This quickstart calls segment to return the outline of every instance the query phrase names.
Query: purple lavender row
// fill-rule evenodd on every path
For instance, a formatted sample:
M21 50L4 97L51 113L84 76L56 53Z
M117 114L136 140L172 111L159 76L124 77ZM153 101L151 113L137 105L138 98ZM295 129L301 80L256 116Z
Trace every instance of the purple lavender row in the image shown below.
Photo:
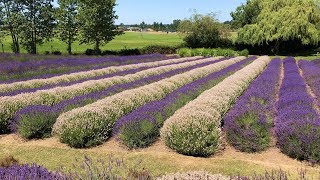
M53 68L51 67L70 66L81 66L93 64L99 64L108 62L111 63L117 63L121 64L129 62L133 59L138 60L136 61L157 57L164 57L163 55L157 54L152 54L150 55L130 56L108 57L94 57L78 58L70 57L66 58L64 57L53 60L46 60L40 61L38 60L34 61L22 62L18 62L2 63L0 68L0 72L13 72L17 71L22 72L31 69L32 70L42 67L48 67Z
M30 165L24 164L26 165L13 165L9 167L5 168L0 168L0 180L21 180L32 179L45 180L43 179L50 180L60 180L67 179L67 176L64 176L58 173L51 172L45 168L41 166L34 164Z
M245 152L257 152L262 151L269 147L272 139L272 135L271 130L276 111L275 112L276 98L279 85L282 61L278 58L272 60L264 72L254 81L252 83L242 96L236 101L236 103L226 115L224 119L224 128L228 142L238 150Z
M141 86L167 78L174 75L178 74L198 68L213 64L226 60L228 58L223 58L219 60L215 60L199 64L184 68L174 70L157 75L151 76L128 83L115 85L98 92L90 93L85 95L77 96L73 98L66 100L60 102L53 106L38 105L34 105L24 108L17 112L14 118L10 123L10 129L14 132L18 131L18 133L24 137L29 139L46 137L50 135L52 127L56 120L56 119L60 114L69 110L89 104L107 96L120 92L124 90L135 88ZM34 128L33 122L38 124L36 125L43 124L38 129Z
M299 66L302 70L304 79L305 79L307 83L310 87L313 93L316 95L317 99L317 106L320 107L320 67L315 64L314 61L300 60L298 64L299 64ZM320 60L319 63L320 65Z
M4 92L0 93L0 96L12 96L23 93L29 93L34 92L39 90L43 90L50 89L56 87L62 87L80 83L91 80L96 80L108 78L116 76L123 76L125 75L137 73L137 72L145 70L152 68L160 67L170 65L178 64L188 62L192 62L197 61L200 59L196 59L190 60L186 59L186 60L180 62L176 62L168 64L155 66L151 67L141 67L136 69L132 69L118 72L109 74L87 78L69 82L63 82L56 84L51 84L35 88L27 89L19 89L9 92Z
M169 94L163 99L156 101L151 102L133 111L129 114L119 119L116 123L113 129L113 135L118 137L124 144L130 148L145 147L151 144L158 138L159 134L159 130L162 126L165 120L172 115L175 111L183 106L190 101L196 98L200 94L207 89L211 88L221 81L226 77L232 73L240 69L245 65L257 58L253 56L234 64L219 71L211 74L205 77L183 86ZM143 128L146 126L148 128Z
M315 99L308 93L306 83L300 74L299 69L294 58L289 57L284 60L284 78L279 93L279 100L277 104L277 116L275 126L275 135L277 139L277 144L281 151L291 157L303 160L308 160L312 162L320 162L320 124L319 115L314 107L315 103Z
M85 71L92 70L96 70L112 66L117 66L142 63L151 62L162 60L170 59L173 57L167 57L163 55L155 54L150 54L152 55L131 56L111 57L101 59L97 58L77 58L73 61L69 62L69 65L60 65L59 60L61 59L52 60L48 60L44 62L58 61L56 64L56 67L47 67L47 68L35 70L36 71L40 71L40 75L32 76L33 77L22 78L16 79L12 78L9 80L0 80L0 83L10 83L29 80L37 78L38 79L48 78L65 74L75 73ZM46 71L55 68L60 69L58 68L64 67L68 68L62 72L64 73L57 73L47 74L49 73L44 74ZM11 69L11 73L15 74L19 73L23 75L24 73L18 69L12 68L8 68ZM85 65L80 65L82 64L77 62L84 61L88 63ZM62 59L63 60L60 60L64 62L68 60ZM0 75L1 73L3 74L4 73L0 71ZM0 69L2 66L1 64Z

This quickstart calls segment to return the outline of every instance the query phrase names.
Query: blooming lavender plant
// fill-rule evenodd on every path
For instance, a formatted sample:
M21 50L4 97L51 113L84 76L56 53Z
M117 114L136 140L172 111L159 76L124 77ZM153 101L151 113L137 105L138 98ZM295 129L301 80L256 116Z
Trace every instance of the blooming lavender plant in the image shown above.
M279 100L277 104L277 116L275 126L275 133L277 140L277 144L281 151L291 157L303 160L308 160L312 162L320 162L320 122L319 115L315 108L316 103L314 98L308 93L307 86L300 74L299 69L294 58L289 57L284 60L284 77L279 94ZM305 68L303 72L308 72Z
M61 141L73 147L88 147L100 144L109 138L111 134L113 126L118 119L136 109L152 101L163 99L168 94L181 87L196 80L243 60L245 57L237 57L229 60L194 69L187 72L176 75L141 87L124 91L109 97L104 98L92 104L79 108L77 108L62 114L58 118L54 126L53 131L59 135Z
M117 84L122 84L132 82L136 80L144 78L148 76L157 75L177 69L188 67L205 62L208 62L220 59L218 58L206 58L206 59L199 61L188 62L160 67L153 68L141 71L134 74L130 74L123 76L118 76L97 80L93 80L87 81L69 86L61 87L57 87L50 89L46 90L42 90L31 93L24 93L13 96L0 97L1 104L0 105L0 133L6 133L8 129L8 123L13 117L16 112L21 109L30 105L47 105L51 106L60 102L64 100L70 99L74 97L101 91L107 88ZM170 60L171 62L176 60Z
M16 164L9 167L4 168L0 168L0 180L7 180L11 179L22 180L28 179L47 180L60 180L67 179L67 177L65 177L59 173L50 172L50 171L43 167L35 164L29 165L28 164L22 165L18 165Z
M186 59L184 60L170 63L166 64L161 64L153 66L140 67L135 69L130 69L122 71L113 72L101 75L97 75L92 77L83 76L82 78L73 80L73 78L68 78L66 82L62 81L62 82L57 81L57 82L52 84L48 83L47 85L43 84L45 85L40 86L40 83L35 83L40 87L35 87L33 88L29 86L29 85L23 88L19 88L15 90L7 92L0 92L0 96L13 96L22 93L27 93L34 92L40 90L45 90L50 89L56 87L60 87L69 86L91 80L96 80L108 78L118 76L122 76L130 74L132 74L145 70L152 68L165 66L170 65L178 64L186 62L191 62L201 60L199 59Z
M151 144L158 138L159 134L159 130L162 126L164 121L174 113L178 109L185 105L188 102L194 99L205 90L212 87L222 80L227 76L238 70L248 63L253 61L257 57L253 56L242 61L225 68L217 72L212 73L207 76L185 85L169 94L163 99L156 101L151 102L135 110L129 114L121 118L117 121L113 130L113 134L118 136L121 141L129 148L145 147Z
M222 136L221 131L221 123L223 115L229 110L232 104L243 92L250 84L265 68L271 60L266 56L262 56L247 66L228 77L212 88L204 92L195 99L177 111L169 118L165 122L160 132L162 138L167 146L182 154L194 156L202 156L207 157L217 152L220 148L222 144L221 141Z
M281 66L281 59L273 59L266 69L250 86L227 114L224 119L224 129L227 135L228 142L238 150L246 152L255 152L265 150L270 144L272 135L271 133L271 129L275 115L275 109L276 97L280 80Z
M149 76L132 82L121 84L115 85L107 88L101 91L79 96L66 100L62 101L57 104L53 106L36 105L28 106L24 108L17 112L14 119L10 123L11 131L16 132L17 130L19 134L28 139L37 138L41 138L50 136L52 127L55 121L60 114L69 110L89 104L94 102L100 99L122 91L138 87L178 74L194 69L217 63L226 60L226 58L222 58L219 60L213 60L206 62L201 63L191 66L177 69L159 74L160 75Z
M33 60L25 62L9 62L1 63L0 69L0 73L8 73L25 72L31 70L36 70L38 69L43 71L44 70L52 68L66 67L85 66L94 67L98 68L102 66L121 65L135 63L148 62L161 59L166 59L166 56L159 54L152 54L148 55L130 56L108 57L83 57L79 58L73 57L62 57L52 60ZM14 56L19 56L18 54Z
M24 92L29 92L29 89L31 89L30 93L41 89L46 89L66 85L72 85L72 82L79 83L90 80L95 80L102 79L106 77L113 77L109 74L119 73L122 71L132 70L141 68L145 67L146 69L154 67L158 67L160 66L191 61L198 59L200 57L194 57L192 58L186 58L172 59L154 62L143 63L126 65L122 66L115 66L104 68L85 71L57 76L51 78L39 79L34 79L26 81L11 83L4 84L0 84L0 92L1 92L0 96L6 96L6 92L10 94L13 90L18 92L14 94L18 94ZM144 69L140 69L141 72Z

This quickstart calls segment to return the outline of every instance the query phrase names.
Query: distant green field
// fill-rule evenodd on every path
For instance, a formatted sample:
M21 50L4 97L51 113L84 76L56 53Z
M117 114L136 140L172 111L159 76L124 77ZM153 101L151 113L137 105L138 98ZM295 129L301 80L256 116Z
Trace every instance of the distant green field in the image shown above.
M113 40L107 44L101 47L102 50L118 50L126 48L130 49L133 48L141 48L150 45L160 45L175 46L181 44L183 41L183 36L179 34L173 33L165 34L167 33L157 33L135 32L127 32L122 35L117 37ZM58 50L65 54L67 53L66 48L66 43L65 43L55 38L51 42L46 42L42 45L38 47L38 54L42 54L46 51L53 51ZM84 53L87 48L93 48L93 45L87 45L85 44L79 45L79 42L75 42L73 45L73 53ZM5 52L12 52L10 46L11 42L11 38L8 36L4 41L4 48ZM27 53L23 48L21 53Z

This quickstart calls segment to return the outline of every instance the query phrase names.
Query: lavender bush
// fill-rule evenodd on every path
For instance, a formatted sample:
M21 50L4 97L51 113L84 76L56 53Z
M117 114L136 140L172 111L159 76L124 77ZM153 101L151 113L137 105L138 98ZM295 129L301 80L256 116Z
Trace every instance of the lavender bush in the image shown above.
M113 134L118 136L118 137L127 147L132 148L145 147L151 144L158 138L159 134L159 130L162 126L164 121L169 117L174 114L175 111L183 106L188 102L196 98L200 94L207 89L209 89L214 86L219 82L229 75L236 71L240 69L245 65L257 58L253 56L242 61L225 68L224 69L197 80L193 82L183 86L169 94L163 99L156 101L151 102L135 110L129 114L121 118L117 121L113 130Z
M273 120L275 116L275 109L276 97L280 79L281 65L282 61L279 59L273 59L266 69L249 87L227 114L224 119L224 128L228 142L237 149L244 152L256 152L265 150L270 144L272 135L271 128L273 125Z
M56 120L59 115L66 111L92 103L100 99L120 92L126 90L138 87L178 74L194 69L216 63L226 60L226 57L219 60L215 60L198 64L184 68L182 68L163 73L158 75L150 76L132 82L121 84L115 85L98 92L91 93L84 95L74 97L74 98L62 101L53 106L35 105L29 106L20 110L16 114L14 119L10 121L10 125L11 131L16 132L16 131L23 137L28 139L37 138L41 138L50 136L52 127Z
M277 144L283 153L287 154L288 156L302 160L308 160L312 162L320 162L320 121L318 112L313 108L316 104L314 98L308 93L306 83L299 73L299 69L294 58L289 57L284 60L284 77L279 94L279 100L277 104L277 116L275 126L275 133L277 140Z

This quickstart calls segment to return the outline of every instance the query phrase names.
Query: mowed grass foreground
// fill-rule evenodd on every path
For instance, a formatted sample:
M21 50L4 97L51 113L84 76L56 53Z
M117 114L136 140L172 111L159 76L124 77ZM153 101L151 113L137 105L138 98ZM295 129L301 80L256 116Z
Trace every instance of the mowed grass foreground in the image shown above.
M129 150L125 148L113 139L98 147L87 149L77 149L71 148L59 142L58 138L51 138L40 140L25 141L15 135L0 136L0 159L9 155L11 155L18 159L21 163L35 163L42 165L50 170L57 170L61 165L69 169L73 169L73 164L78 164L77 160L81 162L85 155L95 159L101 158L107 160L111 154L117 158L122 159L130 167L137 165L138 169L146 169L154 176L159 176L178 172L201 171L207 171L213 174L219 174L235 176L240 175L254 176L256 174L262 174L266 171L270 172L274 170L281 170L285 171L289 174L289 178L298 179L298 172L303 171L307 172L307 179L320 179L320 170L319 166L312 167L305 163L292 159L281 153L279 149L275 148L271 148L264 152L260 153L251 154L239 152L233 148L228 146L224 151L210 158L204 158L184 156L172 151L163 144L160 140L152 146L145 149Z
M118 36L113 40L107 44L101 47L101 50L119 50L127 48L127 49L142 48L151 45L156 45L175 46L180 45L183 41L183 35L176 33L154 32L126 32L122 35ZM52 51L59 51L63 53L63 54L67 54L67 44L54 37L52 41L48 41L43 44L38 46L38 53L43 54L47 51L51 52ZM78 54L85 53L86 49L93 48L93 45L83 44L79 45L79 41L75 41L72 46L72 52L75 53L80 53ZM4 41L3 46L4 44L4 52L12 52L10 44L12 43L10 36L7 36ZM21 53L26 53L26 50L22 48Z

